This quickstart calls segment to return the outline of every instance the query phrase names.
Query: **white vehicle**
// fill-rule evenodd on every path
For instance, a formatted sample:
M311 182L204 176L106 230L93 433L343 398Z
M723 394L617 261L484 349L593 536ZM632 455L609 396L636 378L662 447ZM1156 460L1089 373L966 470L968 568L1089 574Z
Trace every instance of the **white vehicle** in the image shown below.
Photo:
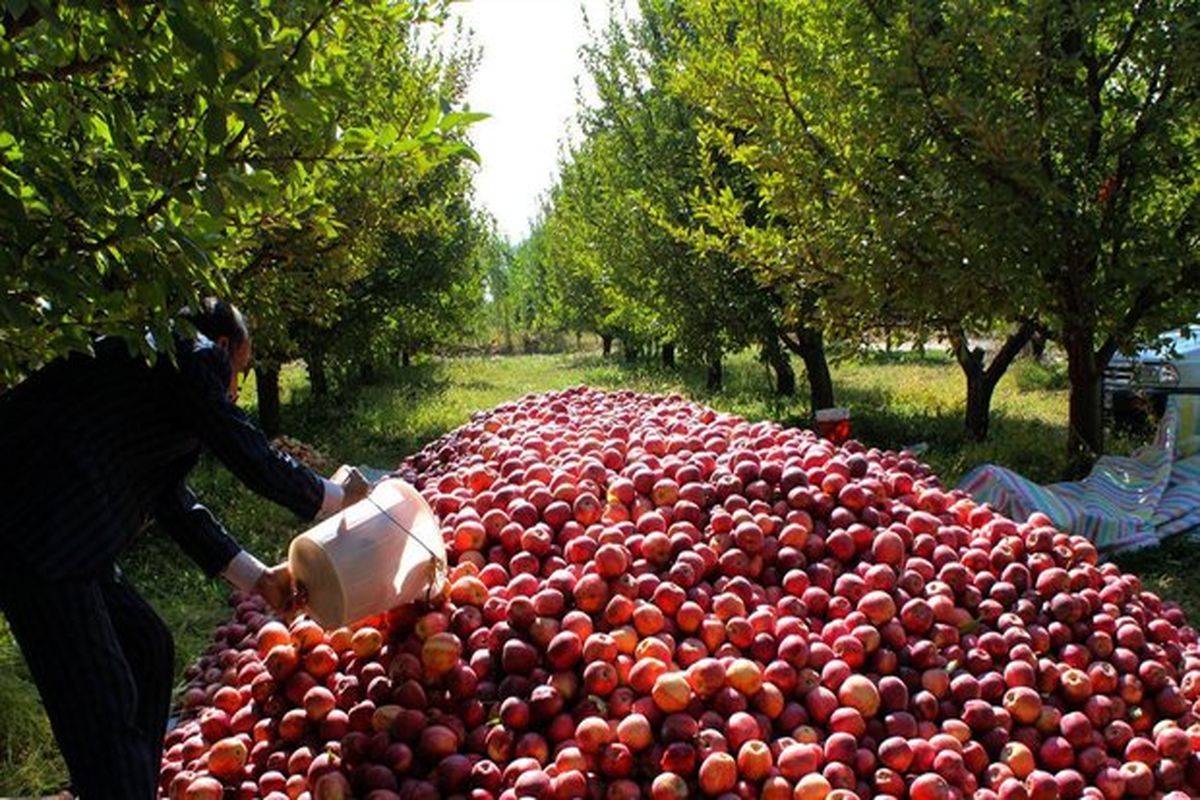
M1103 394L1105 407L1119 424L1141 421L1148 414L1161 415L1170 394L1200 394L1200 321L1160 335L1158 340L1139 349L1131 355L1117 354L1110 361L1103 376Z

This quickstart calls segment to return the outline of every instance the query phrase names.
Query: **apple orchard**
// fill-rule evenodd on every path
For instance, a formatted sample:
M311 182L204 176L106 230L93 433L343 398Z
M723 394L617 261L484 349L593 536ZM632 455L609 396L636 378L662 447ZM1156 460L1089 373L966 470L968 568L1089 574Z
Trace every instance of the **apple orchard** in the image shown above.
M697 366L715 405L735 359L753 360L779 419L802 366L810 397L802 415L838 405L829 361L885 343L947 344L962 403L926 399L889 441L934 441L939 404L955 415L953 446L988 439L993 394L1024 346L1049 341L1062 358L1061 420L1035 420L1010 447L1036 463L1047 440L1080 470L1105 451L1101 376L1115 353L1195 316L1200 304L1200 9L1195 0L1094 0L999 4L952 0L629 0L627 12L591 25L580 59L595 100L584 104L526 239L507 243L476 199L473 126L488 115L465 102L481 56L446 0L173 0L169 3L8 3L0 14L0 392L59 357L91 351L94 336L119 337L144 359L169 358L177 310L216 293L244 309L254 331L254 409L270 435L281 431L284 410L355 464L385 452L401 473L435 509L451 560L445 594L336 630L273 616L261 599L234 592L231 615L185 674L177 724L166 736L159 793L170 800L511 800L540 799L999 800L1200 797L1200 644L1181 610L1041 516L1012 521L948 488L914 455L719 412L679 396L579 388L527 396L466 417L430 414L418 402L445 390L438 368L465 351L531 354L599 341L596 360L626 387L658 360L663 374ZM61 787L61 766L13 638L2 628L0 686L0 778L22 795ZM182 635L208 600L178 568L179 554L142 549L129 559ZM278 548L294 530L245 512L232 481L209 480L247 547ZM400 389L364 414L357 401L393 378ZM891 398L883 386L858 408Z

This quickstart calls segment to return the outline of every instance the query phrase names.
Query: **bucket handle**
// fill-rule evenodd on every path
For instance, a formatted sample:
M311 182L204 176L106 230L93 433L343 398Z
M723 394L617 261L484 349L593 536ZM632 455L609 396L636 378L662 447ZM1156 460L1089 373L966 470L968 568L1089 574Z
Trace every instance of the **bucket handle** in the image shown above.
M444 577L447 571L447 566L442 559L431 548L409 529L392 516L389 511L381 506L368 495L365 499L369 502L411 539L417 542L430 556L433 562L430 566L431 576L426 598L427 602L432 599L435 585L439 577Z

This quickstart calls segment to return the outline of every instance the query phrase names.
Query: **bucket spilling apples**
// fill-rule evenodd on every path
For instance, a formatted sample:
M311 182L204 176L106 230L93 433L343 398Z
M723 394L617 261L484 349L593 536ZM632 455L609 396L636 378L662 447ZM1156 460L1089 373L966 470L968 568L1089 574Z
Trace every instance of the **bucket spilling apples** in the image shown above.
M449 592L341 627L323 627L304 617L285 626L252 597L236 594L233 620L217 629L212 648L187 672L184 721L166 738L161 793L174 798L497 798L897 798L1183 798L1200 794L1200 648L1181 610L1098 556L1090 542L1056 531L1044 517L1012 521L942 485L914 456L723 414L680 398L577 389L519 399L482 414L408 459L399 470L435 513L448 564Z
M292 541L289 550L289 566L304 598L307 614L324 627L335 628L407 603L429 599L440 591L446 571L446 551L436 516L414 487L394 477L377 482L366 498L322 522Z

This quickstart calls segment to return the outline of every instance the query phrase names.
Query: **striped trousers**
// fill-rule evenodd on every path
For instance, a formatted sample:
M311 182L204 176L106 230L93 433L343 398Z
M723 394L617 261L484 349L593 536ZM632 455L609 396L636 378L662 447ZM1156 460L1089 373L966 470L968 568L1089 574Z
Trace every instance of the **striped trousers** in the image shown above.
M173 677L173 638L153 609L118 575L103 580L45 582L9 562L0 567L0 604L37 686L59 746L69 768L73 790L85 800L151 800L155 797L164 734L169 712Z

